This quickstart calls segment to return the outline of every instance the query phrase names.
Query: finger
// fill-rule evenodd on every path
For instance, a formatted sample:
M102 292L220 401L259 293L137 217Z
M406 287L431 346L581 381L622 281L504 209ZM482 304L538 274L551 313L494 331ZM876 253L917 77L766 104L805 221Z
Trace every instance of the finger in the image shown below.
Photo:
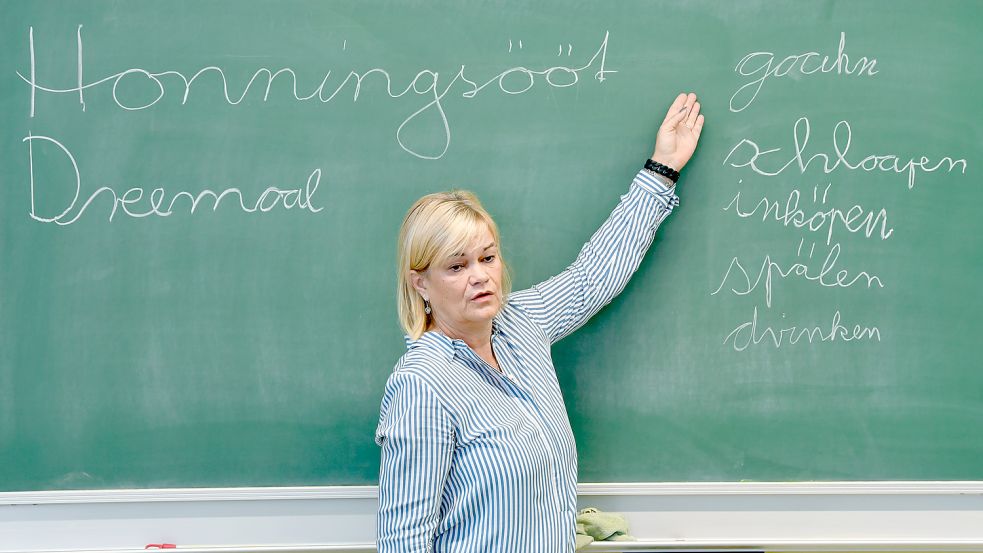
M687 117L688 111L684 105L674 112L667 114L666 120L663 123L662 128L669 129L674 129Z
M700 110L700 106L699 102L695 102L689 111L688 116L685 123L688 128L692 129L695 125Z
M704 123L704 117L701 113L696 119L692 129L692 132L697 140L699 139Z
M680 93L673 102L669 108L665 117L662 124L664 125L685 106L686 94Z
M696 93L689 93L687 96L684 104L688 112L696 102Z
M689 115L689 111L691 110L696 98L694 93L688 93L685 98L682 110L684 111L684 116L681 122L685 123L686 119Z

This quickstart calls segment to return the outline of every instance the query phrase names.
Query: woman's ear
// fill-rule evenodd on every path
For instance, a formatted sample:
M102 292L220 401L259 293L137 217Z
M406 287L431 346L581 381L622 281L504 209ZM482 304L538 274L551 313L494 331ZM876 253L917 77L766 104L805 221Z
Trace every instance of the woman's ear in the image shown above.
M426 278L421 272L414 270L410 270L410 277L411 283L415 290L422 296L425 301L429 301L429 298L426 287Z

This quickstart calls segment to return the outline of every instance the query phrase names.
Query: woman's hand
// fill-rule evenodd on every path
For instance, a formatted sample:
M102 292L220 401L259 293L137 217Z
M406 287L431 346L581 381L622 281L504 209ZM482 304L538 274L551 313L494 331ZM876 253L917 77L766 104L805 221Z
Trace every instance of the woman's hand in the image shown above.
M704 116L699 114L700 106L696 99L695 93L681 93L670 107L658 131L655 148L651 159L680 172L694 152L704 124Z

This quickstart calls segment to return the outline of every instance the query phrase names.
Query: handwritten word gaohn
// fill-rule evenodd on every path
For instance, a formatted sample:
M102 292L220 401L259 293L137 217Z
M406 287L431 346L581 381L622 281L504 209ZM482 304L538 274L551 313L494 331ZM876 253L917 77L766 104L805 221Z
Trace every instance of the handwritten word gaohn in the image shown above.
M542 69L530 69L522 66L509 68L479 84L467 75L464 63L447 83L442 81L440 72L421 68L401 91L393 91L391 75L385 69L376 67L360 73L352 69L337 85L329 85L332 70L311 80L314 84L306 95L298 92L298 75L290 66L273 70L263 67L256 70L238 95L230 95L229 84L223 69L216 66L203 67L190 75L174 70L155 71L134 67L87 83L83 69L83 44L80 24L77 30L77 73L74 87L62 88L38 83L33 26L29 31L30 71L28 76L17 73L30 87L30 116L36 113L36 98L40 93L77 95L81 109L85 111L85 92L106 83L117 106L132 111L148 109L162 100L168 92L179 94L181 106L187 103L193 84L197 90L208 86L206 82L217 83L214 79L200 80L205 74L214 74L218 80L221 99L231 105L239 105L257 83L264 88L261 99L268 102L275 79L286 80L295 101L311 101L330 102L353 82L352 101L358 101L364 81L371 75L377 75L389 97L399 98L411 92L426 98L427 103L406 118L397 128L396 140L406 152L423 159L440 159L447 151L451 142L451 129L442 102L453 87L461 81L465 87L460 96L470 99L494 83L501 92L512 95L521 94L530 90L539 82L554 88L575 86L580 81L580 73L598 64L593 76L600 82L605 81L607 75L618 71L605 69L609 33L605 31L603 39L591 58L579 67L555 66ZM438 152L423 153L408 145L403 137L405 126L429 110L435 110L441 122L443 135L443 148ZM157 92L154 100L137 105L130 105L119 98L118 90L121 84L133 80L148 81Z
M835 311L828 333L824 334L824 328L818 326L810 328L793 326L776 331L770 326L764 326L758 333L758 310L755 306L751 320L737 326L724 340L724 345L731 341L734 350L743 351L752 345L756 345L768 338L777 350L784 344L794 345L805 337L810 344L815 341L824 342L832 342L838 339L845 342L860 340L881 341L880 333L877 327L864 327L860 325L854 325L852 331L840 324L842 316L839 310Z
M22 140L28 144L30 167L30 178L31 218L44 223L54 222L59 225L69 225L79 220L93 201L102 194L112 199L109 221L113 220L119 207L130 217L141 218L153 215L166 217L172 214L178 199L186 198L190 203L190 213L194 213L204 198L208 197L213 201L211 210L215 211L226 196L235 196L238 200L238 207L247 213L268 212L281 205L286 209L296 208L316 213L324 209L311 204L320 182L321 170L316 168L310 175L304 187L295 189L282 189L272 186L268 187L250 207L246 202L239 188L229 188L217 194L208 188L195 195L185 191L176 192L167 204L166 209L162 210L166 195L164 188L157 187L151 191L148 198L144 201L145 189L134 187L119 195L112 188L104 186L95 190L83 204L72 214L76 207L81 189L81 177L75 158L65 146L53 138L39 135L29 135ZM75 191L73 199L61 213L53 216L40 216L36 208L37 190L34 171L34 141L51 144L60 149L70 162L74 171ZM132 205L146 203L142 211Z
M827 246L831 243L834 229L841 227L852 233L862 232L869 238L879 229L880 240L887 240L895 230L887 225L887 211L883 208L875 214L856 203L846 211L833 207L825 211L819 210L807 215L805 211L799 207L800 194L799 190L792 190L783 206L779 200L771 201L766 197L762 197L750 212L741 209L742 192L738 191L732 200L722 211L727 211L732 208L737 216L743 218L755 217L761 209L760 219L764 222L771 218L787 227L806 228L812 232L820 231L825 227L827 236L826 241ZM813 188L812 203L819 204L818 186ZM825 205L830 186L828 183L821 196L821 203Z
M865 271L861 271L851 277L848 270L842 269L835 273L835 279L831 274L835 269L841 250L840 244L836 243L829 251L818 270L809 266L808 260L798 261L784 268L772 259L770 255L765 255L756 278L753 283L747 270L737 257L733 257L719 286L711 295L717 295L728 281L732 271L736 268L735 278L738 282L737 287L732 287L731 291L737 295L746 295L752 293L763 281L766 306L770 308L772 303L773 278L776 274L780 278L785 279L792 275L813 281L824 287L849 287L864 278L869 289L875 284L882 289L884 286L880 278ZM796 255L801 258L804 240L800 240ZM809 260L813 256L815 244L809 250Z
M738 168L748 167L757 174L765 176L776 176L794 165L803 175L814 161L820 160L822 170L827 174L839 169L851 171L856 170L907 173L908 189L913 188L917 172L934 172L944 165L947 172L952 172L957 167L961 167L961 172L965 174L967 163L965 159L956 160L946 155L932 165L932 160L923 155L917 160L911 157L905 162L896 154L872 154L855 163L848 161L847 156L852 140L852 128L846 120L840 121L835 125L832 135L833 157L825 153L816 153L806 159L804 155L810 136L810 124L807 117L800 117L793 126L793 138L794 150L790 159L780 158L776 164L772 160L781 155L782 148L774 148L762 150L758 143L747 138L740 140L725 157L723 164ZM730 161L737 151L746 156L745 161Z
M768 77L784 77L795 71L803 75L811 75L817 72L828 73L834 72L839 75L873 76L878 73L875 67L878 60L861 57L851 67L849 57L845 51L845 32L841 32L838 51L834 60L827 55L820 62L811 58L818 58L820 54L814 51L785 57L775 66L775 54L771 52L752 52L743 57L734 69L740 76L757 77L737 89L730 99L729 108L731 112L740 112L749 106L755 99Z

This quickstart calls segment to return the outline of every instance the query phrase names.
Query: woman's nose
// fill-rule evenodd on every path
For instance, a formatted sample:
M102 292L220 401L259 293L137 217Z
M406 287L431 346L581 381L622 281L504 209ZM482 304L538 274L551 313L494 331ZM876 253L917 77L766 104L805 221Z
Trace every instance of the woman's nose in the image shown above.
M470 277L473 284L481 283L487 281L489 277L488 272L485 267L481 266L480 264L476 264L471 272Z

